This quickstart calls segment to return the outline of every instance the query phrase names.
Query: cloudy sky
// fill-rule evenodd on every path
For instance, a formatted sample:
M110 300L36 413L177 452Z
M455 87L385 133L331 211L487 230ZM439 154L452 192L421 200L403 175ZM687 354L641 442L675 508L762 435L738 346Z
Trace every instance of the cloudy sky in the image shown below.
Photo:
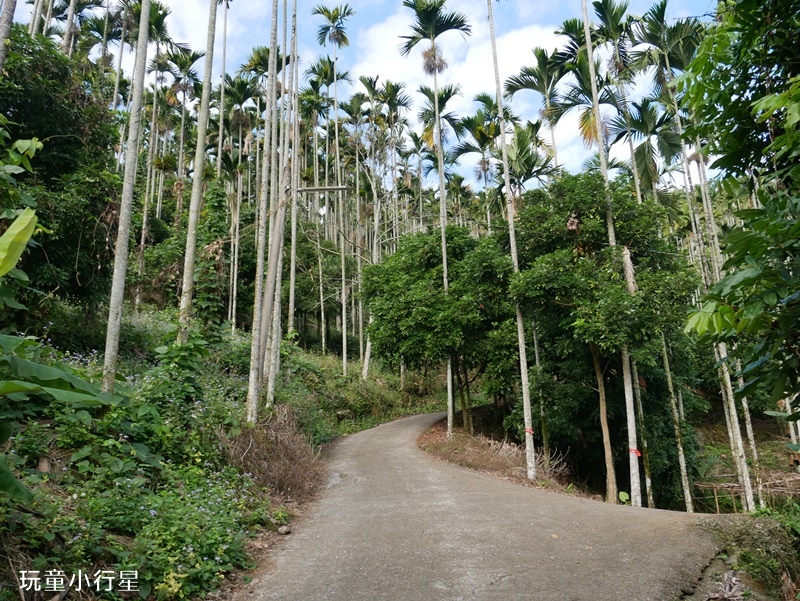
M340 69L349 71L355 82L360 75L380 76L381 81L390 80L404 83L416 102L420 97L416 90L423 83L431 84L421 70L421 46L407 58L399 55L400 36L407 34L412 18L411 10L403 7L401 0L350 0L349 4L357 12L346 24L351 47L340 50ZM531 49L537 45L553 50L560 44L553 32L563 20L581 15L581 0L500 0L493 3L497 31L499 59L502 78L518 73L521 67L533 63ZM443 83L460 84L462 93L451 106L458 115L468 114L476 110L472 99L478 92L493 92L494 84L486 0L448 0L447 9L464 13L472 26L472 35L466 39L457 33L448 33L439 38L449 67L441 78ZM269 21L272 3L268 0L231 0L228 18L227 71L235 70L243 63L253 46L269 44ZM209 4L207 0L164 0L172 12L168 24L175 41L188 43L192 49L205 50ZM298 0L299 51L302 71L322 53L332 53L332 49L318 46L315 37L323 18L310 15L319 0ZM559 123L555 131L560 160L570 171L578 170L588 154L577 134L577 115L570 115ZM668 16L674 19L690 16L703 17L714 11L716 0L670 0ZM531 92L521 92L515 96L512 109L524 119L536 119L541 98ZM217 25L217 41L214 60L214 79L220 81L223 11L219 10ZM630 14L643 14L656 0L630 0ZM19 2L18 19L27 21L31 6ZM352 90L343 89L339 97L345 99ZM335 6L334 0L325 0L324 5ZM416 110L408 116L416 123Z

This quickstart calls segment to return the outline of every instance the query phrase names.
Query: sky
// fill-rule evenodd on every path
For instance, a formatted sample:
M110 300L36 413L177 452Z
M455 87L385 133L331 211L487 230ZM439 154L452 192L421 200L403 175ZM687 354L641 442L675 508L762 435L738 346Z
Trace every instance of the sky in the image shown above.
M422 73L422 43L406 58L399 54L400 36L408 33L412 19L412 11L402 6L402 0L352 0L348 3L356 12L346 25L350 46L339 51L339 69L348 71L356 84L355 88L341 87L339 97L343 100L360 87L358 77L362 75L379 76L381 81L401 82L419 106L421 96L416 90L423 84L432 85L432 81ZM493 0L501 80L519 72L520 67L533 64L532 48L539 46L551 50L561 45L554 31L564 20L581 16L581 0ZM462 92L449 107L459 116L474 113L478 106L471 100L480 92L494 93L495 88L486 0L447 0L446 9L463 13L472 27L472 36L466 37L453 31L441 36L441 45L448 67L440 78L441 84L459 84ZM269 25L272 3L267 0L231 0L228 16L227 54L226 71L233 71L245 62L253 46L269 44ZM164 0L172 12L167 22L174 41L187 43L194 50L205 50L209 5L207 0ZM320 47L316 42L316 33L323 17L310 15L320 0L298 0L298 28L301 71L324 53L332 54L332 47ZM589 154L578 135L576 112L560 121L554 132L560 161L569 171L578 171ZM669 0L668 17L674 19L691 16L707 18L716 5L716 0ZM524 120L535 120L539 114L541 98L536 93L524 91L515 95L511 109ZM214 81L219 83L222 70L223 11L220 6L217 21L217 32L214 59ZM629 14L641 15L648 10L656 0L630 0ZM16 19L27 22L30 12L30 5L19 2ZM122 64L129 74L132 69L132 57L126 56ZM461 171L471 177L470 165L468 160ZM415 107L408 116L412 123L417 124ZM324 0L325 5L333 8L339 1ZM202 66L198 63L198 72L202 74Z

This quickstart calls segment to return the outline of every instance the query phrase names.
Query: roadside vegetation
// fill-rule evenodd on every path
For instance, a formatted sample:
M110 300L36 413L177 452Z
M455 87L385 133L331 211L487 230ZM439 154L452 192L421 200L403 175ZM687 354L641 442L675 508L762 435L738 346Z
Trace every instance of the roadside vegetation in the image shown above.
M244 63L211 73L215 37L227 48L227 3L209 2L208 49L190 49L170 35L170 8L156 0L69 3L33 0L29 24L12 23L16 0L5 0L0 18L0 577L0 600L39 601L20 574L136 573L140 598L197 598L215 590L230 571L251 566L249 542L260 533L280 528L326 479L318 453L335 438L408 414L447 409L448 420L421 443L448 459L496 474L619 503L672 510L755 513L755 535L726 530L725 546L774 594L797 595L800 433L795 405L800 389L800 225L800 74L797 69L799 0L721 0L713 21L670 17L666 0L635 16L617 0L582 1L583 15L558 26L559 49L532 48L531 63L503 83L498 63L466 116L451 110L460 87L449 81L441 39L471 36L471 20L437 0L403 0L412 27L397 32L402 54L416 59L431 84L412 91L382 74L352 78L337 55L349 42L350 5L305 7L273 0L269 47L254 47ZM590 158L576 174L559 163L554 130L575 112ZM324 53L301 67L295 23L313 17ZM517 116L513 99L534 93L542 112ZM125 53L135 54L133 74L118 68ZM492 40L493 12L504 5L486 2Z

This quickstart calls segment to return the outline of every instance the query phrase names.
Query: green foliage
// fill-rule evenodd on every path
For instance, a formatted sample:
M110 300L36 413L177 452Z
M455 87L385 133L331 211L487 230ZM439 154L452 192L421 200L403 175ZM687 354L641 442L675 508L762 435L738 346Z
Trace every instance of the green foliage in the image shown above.
M297 346L284 342L282 347L281 374L276 389L276 400L295 409L299 425L315 446L325 444L338 436L365 429L400 416L440 410L439 399L427 396L427 391L418 389L406 395L402 393L397 373L380 370L380 363L373 365L372 377L366 383L357 376L348 379L341 377L341 362L334 357L322 357L302 352Z
M33 569L49 569L55 563L67 572L92 569L139 570L140 589L160 598L194 598L219 586L224 573L249 564L246 542L259 529L286 518L285 512L272 509L264 491L256 486L252 477L225 466L218 433L236 436L243 418L245 378L226 375L217 358L208 356L206 343L193 336L186 345L157 348L158 366L128 362L144 372L132 374L117 386L130 392L130 401L86 408L37 390L25 403L16 403L5 397L0 403L0 420L10 414L19 425L8 445L7 463L27 488L39 493L28 503L33 513L17 511L8 498L0 498L0 538L24 553ZM13 361L18 370L24 368L42 381L62 371L65 383L47 379L47 387L59 385L56 394L95 386L85 381L100 374L97 354L59 353L31 339L6 337L0 341L26 362ZM174 341L174 330L161 325L170 315L139 314L132 324L147 331L136 336L142 341L163 337ZM75 367L43 365L58 356ZM49 474L37 471L43 458L53 466Z
M707 154L718 157L713 166L724 169L729 175L750 177L752 169L757 176L777 172L782 177L788 172L797 171L791 146L795 136L795 114L797 65L794 59L798 53L797 20L800 4L797 0L738 0L721 2L718 8L718 21L710 26L694 60L680 79L679 84L696 119L695 128L689 133L701 135L708 143Z
M254 488L252 480L229 468L216 472L206 467L194 466L182 468L167 468L161 485L153 491L126 499L125 529L136 536L129 555L122 562L130 569L137 569L144 586L140 586L142 595L151 589L157 599L174 598L191 598L218 587L225 573L235 568L250 565L246 544L253 527L269 525L271 510L269 502ZM96 491L100 500L98 511L112 513L118 512L117 499L102 499L106 491Z
M769 595L780 596L783 590L783 581L786 576L793 582L800 576L800 560L797 553L800 537L798 522L800 518L800 507L794 501L788 501L782 506L772 509L762 509L755 512L753 519L738 521L725 525L711 526L726 553L736 558L734 569L746 571L752 579L764 586Z
M512 283L511 293L544 319L558 315L562 324L580 340L593 343L606 350L617 350L625 342L631 344L642 341L677 323L694 287L695 279L687 262L675 257L671 247L659 239L658 230L663 214L654 206L638 205L627 187L617 186L613 191L619 248L609 248L606 243L605 215L603 182L598 174L561 177L548 191L529 196L520 218L520 236L527 266ZM630 248L639 291L632 295L623 276L621 246Z
M47 143L37 160L37 168L42 177L48 181L90 166L105 168L112 158L110 150L115 142L115 131L110 112L101 98L93 96L90 83L83 79L81 69L61 51L54 41L43 36L29 37L23 24L12 27L8 56L4 66L7 75L0 80L0 112L15 123L9 128L12 138L37 138Z
M34 247L25 258L22 266L38 289L72 301L87 304L101 300L108 293L113 265L113 246L117 230L118 203L121 195L122 183L120 175L88 165L79 165L74 172L66 173L48 182L25 182L23 188L36 202L42 223L48 230L48 235L41 240L42 246ZM27 298L40 301L42 294L28 293ZM35 313L30 318L41 317Z
M448 229L448 261L450 289L446 295L442 284L441 241L437 234L420 234L404 238L396 253L380 264L366 269L363 289L374 321L370 328L370 334L376 353L394 365L399 365L401 358L411 367L440 364L449 354L465 356L469 362L473 361L493 324L513 316L512 307L505 296L503 284L510 273L510 263L495 240L490 238L480 241L471 238L466 230L452 227Z
M759 183L758 197L761 207L739 212L743 224L725 237L724 249L728 257L725 276L708 294L701 309L691 314L686 328L722 341L734 341L735 354L746 363L747 386L740 393L751 393L762 385L771 389L774 402L800 391L800 363L797 356L800 285L797 275L798 210L800 206L800 171L797 164L798 142L797 124L800 117L800 73L793 58L798 53L797 16L800 5L796 0L790 2L744 0L719 4L719 20L713 26L681 83L689 106L698 117L694 132L707 137L710 153L719 156L715 164L731 176Z
M686 330L694 330L699 334L709 334L719 340L736 340L744 336L754 339L755 343L744 346L748 386L741 392L747 392L762 384L771 388L774 401L790 396L800 390L800 363L796 351L800 341L800 279L797 255L800 233L800 198L787 192L778 192L771 194L761 193L763 208L746 210L739 213L745 224L731 232L723 241L728 258L724 267L728 273L708 294L702 308L692 314L686 326Z

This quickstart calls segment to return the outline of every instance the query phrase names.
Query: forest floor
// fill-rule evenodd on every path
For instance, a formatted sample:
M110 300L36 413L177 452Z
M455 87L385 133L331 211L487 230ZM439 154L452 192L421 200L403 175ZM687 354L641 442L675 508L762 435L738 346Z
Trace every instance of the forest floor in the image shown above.
M443 416L435 413L402 419L341 439L325 454L330 473L327 487L248 585L237 591L238 600L403 599L407 601L445 599L607 600L668 601L693 588L704 569L717 554L718 542L703 525L707 518L678 513L608 505L566 495L516 485L432 458L417 447L417 438Z

